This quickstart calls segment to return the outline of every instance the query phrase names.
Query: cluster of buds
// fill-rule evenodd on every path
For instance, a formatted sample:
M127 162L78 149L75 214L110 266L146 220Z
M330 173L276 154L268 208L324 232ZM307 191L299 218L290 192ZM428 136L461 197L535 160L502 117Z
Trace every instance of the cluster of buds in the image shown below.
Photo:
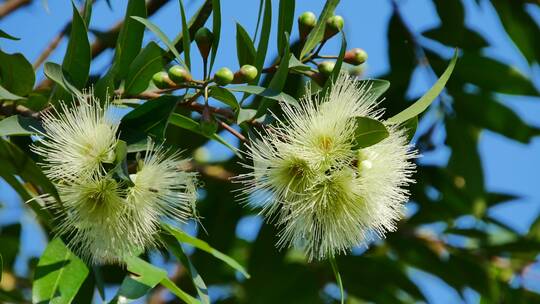
M171 66L167 72L163 71L158 72L153 75L152 80L156 87L160 89L166 89L179 86L188 83L192 81L192 77L189 71L179 65Z

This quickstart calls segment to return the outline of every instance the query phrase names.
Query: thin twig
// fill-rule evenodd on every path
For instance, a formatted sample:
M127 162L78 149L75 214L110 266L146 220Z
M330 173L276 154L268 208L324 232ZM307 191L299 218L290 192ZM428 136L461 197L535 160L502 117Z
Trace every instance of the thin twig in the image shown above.
M247 141L246 137L224 122L222 121L218 121L219 125L233 135L239 139L243 142L247 142Z
M27 5L31 3L31 0L9 0L5 2L0 6L0 19L1 19L6 16L20 8Z

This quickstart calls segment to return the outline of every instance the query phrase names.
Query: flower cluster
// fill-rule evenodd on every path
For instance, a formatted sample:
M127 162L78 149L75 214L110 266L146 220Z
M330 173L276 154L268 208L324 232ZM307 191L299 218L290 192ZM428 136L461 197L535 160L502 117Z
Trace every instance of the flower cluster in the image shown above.
M68 245L79 255L85 259L97 264L106 263L121 263L124 257L140 253L146 249L155 245L160 221L166 218L183 222L192 216L196 197L196 176L192 173L184 171L186 160L150 143L143 157L138 157L135 173L129 175L132 184L117 177L111 172L116 158L117 134L119 123L110 117L110 106L107 101L102 107L99 101L90 94L85 94L76 98L74 106L70 107L65 103L61 103L59 109L44 114L42 140L33 145L33 150L43 158L42 165L45 173L57 187L61 199L59 203L51 197L45 197L47 205L54 209L59 218L57 232L68 240Z
M366 241L374 234L382 237L386 232L395 230L397 221L401 218L408 193L404 187L414 181L410 178L416 166L410 160L417 156L410 148L405 132L397 126L386 124L390 136L378 143L362 149L355 149L355 131L358 122L354 117L366 117L381 121L382 110L377 110L377 97L369 86L363 85L349 76L341 75L334 84L329 95L323 98L308 92L301 102L300 108L284 104L284 119L277 118L277 123L266 131L249 147L248 153L254 164L245 164L251 171L239 177L244 186L245 199L252 203L263 206L263 212L281 228L278 247L292 246L304 250L309 259L324 259L349 250L354 246Z

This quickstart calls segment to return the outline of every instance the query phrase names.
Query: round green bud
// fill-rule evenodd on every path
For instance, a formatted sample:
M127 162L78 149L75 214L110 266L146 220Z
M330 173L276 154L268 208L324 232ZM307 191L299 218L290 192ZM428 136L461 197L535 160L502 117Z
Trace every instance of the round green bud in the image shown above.
M195 34L194 39L196 43L203 58L207 58L211 48L213 41L214 37L212 32L207 28L205 27L201 27Z
M304 39L316 25L317 21L316 15L312 12L311 11L307 11L303 13L298 17L298 24L300 35L301 38Z
M324 34L325 39L327 39L333 36L343 29L344 23L344 18L338 15L333 15L335 16L330 17L326 20L326 24L325 35Z
M192 78L190 74L187 70L182 67L178 65L175 65L168 69L168 76L174 83L178 84L186 82L191 81Z
M362 49L360 48L353 48L345 53L344 57L344 61L350 64L355 65L359 65L367 61L368 57L367 53Z
M324 61L318 64L318 69L320 73L324 76L330 76L332 73L335 66L335 62L331 61Z
M160 89L166 89L171 87L171 81L168 76L167 72L161 71L156 73L152 76L152 80L156 87Z
M257 77L258 73L258 72L257 68L251 65L243 65L238 72L235 73L234 78L234 82L237 83L249 82L253 80Z
M234 77L234 76L233 72L228 68L224 67L220 69L214 74L214 81L218 84L223 86L229 84L233 81Z

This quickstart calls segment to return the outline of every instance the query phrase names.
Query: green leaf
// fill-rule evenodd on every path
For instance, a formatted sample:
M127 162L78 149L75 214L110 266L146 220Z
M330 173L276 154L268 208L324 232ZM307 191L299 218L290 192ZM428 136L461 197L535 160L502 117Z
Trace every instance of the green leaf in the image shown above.
M154 74L164 69L165 63L163 58L166 52L158 46L155 42L150 42L136 57L130 67L125 80L124 91L127 96L138 94L146 90Z
M124 182L130 187L134 185L133 181L130 178L126 159L127 157L127 143L122 140L118 140L115 147L115 159L113 165L115 166L110 171L116 179Z
M406 121L402 124L402 128L406 129L407 138L409 142L413 139L414 135L415 135L418 124L418 117L414 117Z
M82 95L82 93L72 84L70 76L66 74L62 67L56 63L48 62L44 64L44 72L47 77L68 92L74 95Z
M184 7L183 0L179 0L179 4L180 8L182 23L182 42L185 61L188 69L191 69L190 50L191 39L190 37L189 28L186 20L186 16Z
M129 17L136 16L146 18L147 16L145 1L143 0L129 0L127 7L124 22L117 39L113 64L113 73L116 79L123 79L128 72L132 63L138 55L141 48L145 29L144 25Z
M262 71L268 48L270 32L271 30L272 8L271 4L271 0L265 0L264 15L260 34L259 43L257 49L256 56L255 54L254 66L258 69L259 73L257 77L252 81L251 80L250 84L254 84L258 83L262 73L259 71Z
M237 54L239 66L242 66L248 64L254 65L256 54L254 44L249 35L243 27L238 23L236 23L236 40Z
M128 271L131 273L123 282L117 294L113 300L113 303L118 303L120 298L123 300L134 300L142 297L158 284L161 284L169 290L180 299L190 304L193 303L201 303L199 301L177 287L167 276L167 272L137 257L128 257L126 261Z
M356 142L354 148L355 149L365 148L373 145L381 141L389 136L389 133L384 124L377 120L365 117L355 117L356 125L355 134Z
M311 68L310 66L303 63L294 56L294 54L291 54L289 61L289 69L300 72L308 71L312 69Z
M298 101L291 96L285 93L258 86L250 85L244 86L238 86L228 87L229 91L239 92L243 92L260 96L268 98L287 103L294 106L299 106Z
M225 88L220 87L216 86L212 86L211 88L210 86L209 96L224 103L236 111L239 109L239 105L237 100L235 96L228 90Z
M0 282L2 281L3 269L4 271L3 266L3 259L1 253L0 255Z
M34 281L32 291L32 301L35 303L71 303L88 274L89 270L82 260L73 254L59 238L54 238L48 245L38 263L34 276Z
M334 11L340 0L328 0L326 3L315 27L308 36L300 54L300 59L303 59L305 55L306 55L313 50L315 46L321 42L323 38L326 24L326 20L334 14Z
M233 259L217 250L213 248L206 242L197 238L191 236L187 234L181 230L166 224L162 224L162 227L173 236L181 243L185 243L210 254L229 265L229 266L243 274L245 278L250 278L250 276L244 268L237 262Z
M256 115L257 114L257 110L255 109L248 109L240 108L238 112L237 119L237 124L240 124L245 121L253 119Z
M367 87L365 88L369 88L369 93L371 97L375 100L380 98L389 88L390 86L390 82L386 80L376 79L369 79L365 80L361 80L359 81L361 85Z
M208 135L202 132L201 129L200 124L196 121L188 117L181 115L177 113L173 113L170 118L169 123L176 126L193 132L204 136L208 138L216 141L222 144L228 148L236 154L240 158L242 158L237 149L231 145L220 136L217 134Z
M401 112L392 117L388 119L388 123L400 123L410 119L417 116L425 110L441 92L453 71L458 57L458 53L456 49L453 57L444 73L441 76L428 92L413 104Z
M33 88L35 80L35 73L31 64L21 53L11 54L4 53L0 49L0 84L8 91L15 95L24 96L30 93Z
M210 58L210 62L209 71L211 71L213 67L217 52L219 45L221 30L221 11L220 0L212 0L212 10L213 10L212 14L213 18L212 27L213 37L212 48Z
M180 55L176 49L174 45L161 30L153 23L147 19L135 16L131 16L131 19L132 18L143 24L157 36L168 48L175 56L175 57L179 63L189 70L186 65L181 58Z
M70 75L70 79L76 88L81 89L85 86L88 79L90 69L91 53L90 44L88 39L87 30L85 22L74 5L72 5L73 13L70 35L66 53L63 60L62 67L65 72Z
M37 133L36 131L45 132L41 124L38 120L31 118L18 115L13 115L0 121L0 136L28 135L33 135Z
M25 98L14 94L13 94L0 85L0 100L16 100L23 99Z
M19 40L21 39L10 35L4 31L0 29L0 38L3 38L13 40Z
M283 55L284 43L288 43L284 40L284 36L280 33L291 33L292 27L294 21L295 5L295 0L280 0L279 5L278 27L277 44L279 55Z
M181 98L176 96L168 95L163 95L157 98L147 101L130 112L122 118L119 128L121 136L121 138L131 143L129 139L140 138L139 134L142 135L142 139L149 136L159 139L163 139L164 137L169 118L174 110L178 102Z
M85 0L84 3L83 13L82 17L85 22L86 27L88 28L90 24L91 20L92 10L93 0Z
M341 304L344 304L345 299L345 295L343 287L343 285L338 267L338 266L334 257L330 257L329 260L330 263L335 277L336 278L336 282L340 290L341 302Z
M18 176L25 181L33 183L37 186L42 188L43 191L50 194L59 200L59 197L55 187L47 178L31 158L16 146L13 144L0 138L0 163L3 163L0 167L0 175L4 177L7 175L14 176Z
M336 60L334 68L330 76L326 81L322 90L324 96L325 95L327 91L331 89L331 87L338 77L341 72L341 68L342 66L347 44L344 32L342 30L341 34L341 38L342 38L340 50L338 57Z
M208 295L208 289L203 279L198 272L185 253L182 247L179 243L175 238L168 234L163 233L162 237L165 242L167 246L177 258L184 266L189 274L196 289L199 297L204 304L210 304L210 299Z

